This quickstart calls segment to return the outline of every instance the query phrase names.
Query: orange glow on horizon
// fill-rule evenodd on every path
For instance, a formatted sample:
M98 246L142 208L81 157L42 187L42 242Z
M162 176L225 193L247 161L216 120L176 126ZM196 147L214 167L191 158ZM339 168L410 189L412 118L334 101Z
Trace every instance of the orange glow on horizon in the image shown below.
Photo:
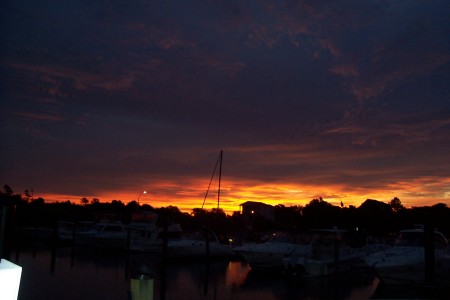
M338 206L342 202L347 207L351 205L358 207L367 199L375 199L387 203L395 197L399 198L405 207L426 206L442 203L449 205L450 191L450 178L438 180L431 177L426 177L412 181L392 183L386 188L374 192L359 188L352 188L341 186L330 186L287 184L271 184L254 182L230 181L222 181L219 207L229 214L240 210L239 205L247 201L257 201L272 205L299 206L305 206L313 199L321 197L329 203ZM84 196L56 194L49 193L35 196L44 198L48 202L63 202L69 200L73 203L80 204L81 198L85 197L90 200L97 198L102 202L110 202L115 199L127 203L138 200L141 205L148 204L156 208L170 206L175 206L184 212L191 213L194 208L201 208L205 197L207 184L203 179L189 184L184 183L179 185L175 182L159 182L146 186L147 193L131 191L100 191L94 195L88 195ZM203 209L217 208L217 190L211 187Z

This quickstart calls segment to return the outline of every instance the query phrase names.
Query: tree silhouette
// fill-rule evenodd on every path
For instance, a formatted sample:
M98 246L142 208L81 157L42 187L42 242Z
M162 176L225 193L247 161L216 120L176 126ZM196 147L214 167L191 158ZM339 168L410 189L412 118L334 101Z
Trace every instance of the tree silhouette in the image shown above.
M24 200L29 201L29 199L32 199L32 196L29 190L27 188L24 192L25 198L24 196Z
M394 212L397 212L401 210L405 209L405 208L402 204L399 198L398 197L394 197L389 203L389 205Z
M175 206L154 208L147 204L140 205L135 201L129 202L125 205L122 201L101 202L96 197L90 201L84 197L77 204L69 201L46 203L42 197L27 202L29 195L14 194L12 188L6 183L0 193L0 206L7 206L9 231L15 226L19 229L28 226L53 226L57 220L90 220L94 221L103 216L113 217L126 223L130 221L132 214L138 211L152 211L159 215L157 221L159 225L163 224L178 223L186 231L209 227L223 236L235 235L244 238L258 237L274 230L299 231L337 226L347 229L353 229L358 228L373 236L385 237L390 233L419 224L430 224L438 229L446 235L450 237L450 208L444 203L438 203L432 206L405 208L401 203L400 199L396 197L386 203L378 200L368 199L358 207L353 206L343 207L329 203L320 197L312 200L303 207L278 205L274 206L274 218L269 220L262 217L255 218L249 223L240 212L234 212L232 216L226 215L222 209L215 209L207 210L199 208L194 208L191 214L181 211Z
M7 184L6 183L3 187L4 191L6 195L11 196L13 193L13 191L11 187Z
M306 221L306 224L312 228L323 228L336 226L340 225L340 216L341 208L333 205L327 202L321 197L318 199L314 199L310 201L310 203L305 206L303 210L303 215Z
M84 197L80 199L81 204L83 205L87 205L89 202L89 200L85 197Z

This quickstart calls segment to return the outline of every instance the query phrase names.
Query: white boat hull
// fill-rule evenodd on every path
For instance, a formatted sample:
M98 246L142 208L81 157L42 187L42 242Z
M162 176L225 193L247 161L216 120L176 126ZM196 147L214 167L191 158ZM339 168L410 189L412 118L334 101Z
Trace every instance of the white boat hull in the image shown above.
M434 247L429 246L430 250L434 248L434 260L435 264L428 265L429 269L434 270L433 274L426 274L425 233L423 229L411 229L400 231L399 238L395 246L385 250L373 253L365 257L364 261L367 266L373 267L383 282L390 284L423 283L429 281L431 278L425 278L431 275L434 282L444 282L444 284L450 284L450 254L447 239L439 231L434 231L433 235Z
M233 254L231 247L227 245L222 244L215 242L208 242L201 240L194 240L182 239L180 240L172 240L168 242L167 249L167 255L174 257L199 257L204 256L217 257L221 257L232 256Z
M343 257L339 257L338 259L332 258L319 260L311 259L305 259L303 267L304 267L304 275L313 277L320 276L326 276L339 273L351 271L361 260L363 256L359 253L355 252L354 254L350 254Z
M366 257L365 262L368 266L373 266L381 279L388 284L399 284L423 282L427 279L426 277L425 254L424 249L419 247L392 247L394 248L377 253L375 253ZM450 256L444 252L436 250L435 253L435 263L434 268L436 275L440 280L448 280L450 284Z
M309 252L309 246L305 245L277 242L266 242L268 243L256 244L249 244L234 248L234 251L244 258L245 261L249 264L251 268L255 269L276 268L283 268L283 259L287 256L295 253L297 255L304 255Z

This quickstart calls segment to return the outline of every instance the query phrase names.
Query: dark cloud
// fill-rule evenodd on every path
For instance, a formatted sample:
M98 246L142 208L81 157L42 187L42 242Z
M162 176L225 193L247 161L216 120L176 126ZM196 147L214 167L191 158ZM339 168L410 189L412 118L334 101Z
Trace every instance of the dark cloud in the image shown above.
M224 200L232 206L246 200L292 203L306 201L318 195L357 201L364 197L409 197L408 203L448 200L450 88L450 28L448 20L449 3L445 1L281 1L244 2L240 1L56 1L4 2L1 11L1 132L4 143L0 151L2 158L0 178L17 189L33 188L45 195L122 197L129 198L142 188L151 188L162 204L179 197L178 203L186 208L202 193L219 149L225 150L228 185Z

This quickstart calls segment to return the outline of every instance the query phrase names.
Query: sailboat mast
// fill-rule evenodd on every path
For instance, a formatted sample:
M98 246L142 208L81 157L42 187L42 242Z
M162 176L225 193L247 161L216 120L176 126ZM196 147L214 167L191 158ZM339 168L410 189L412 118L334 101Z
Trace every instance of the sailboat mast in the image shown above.
M203 209L204 205L210 189L212 181L213 181L217 168L217 167L220 162L219 171L219 177L218 196L218 203L217 208L219 208L220 198L220 188L221 178L222 160L222 149L219 156L219 157L216 162L211 178L205 195L202 205L201 209Z
M220 192L221 182L222 166L223 151L221 149L220 156L220 160L219 171L219 175L218 192L217 205L217 209L219 209L220 201Z

